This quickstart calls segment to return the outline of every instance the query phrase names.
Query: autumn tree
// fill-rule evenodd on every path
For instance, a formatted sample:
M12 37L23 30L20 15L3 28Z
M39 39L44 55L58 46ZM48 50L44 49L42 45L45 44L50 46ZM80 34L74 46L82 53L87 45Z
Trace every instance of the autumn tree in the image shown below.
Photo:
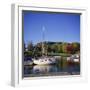
M66 49L67 49L67 53L72 54L74 49L74 48L72 44L67 44Z

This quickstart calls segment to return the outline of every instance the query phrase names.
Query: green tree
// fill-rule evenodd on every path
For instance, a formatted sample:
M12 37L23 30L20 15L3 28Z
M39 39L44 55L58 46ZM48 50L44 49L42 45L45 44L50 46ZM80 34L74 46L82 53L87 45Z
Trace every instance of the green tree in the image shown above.
M33 43L31 42L29 42L27 46L28 51L33 51Z
M73 49L73 53L76 53L80 51L80 43L74 42L73 44L72 42Z
M62 44L58 44L58 53L63 53Z
M67 49L66 46L67 48L67 43L62 43L62 51L63 53L67 53Z
M24 42L24 52L26 49L26 44Z

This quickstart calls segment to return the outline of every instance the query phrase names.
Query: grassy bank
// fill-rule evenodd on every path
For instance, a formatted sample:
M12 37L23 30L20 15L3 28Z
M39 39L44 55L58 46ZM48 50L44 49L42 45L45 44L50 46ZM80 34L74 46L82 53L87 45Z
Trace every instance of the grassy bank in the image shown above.
M67 57L71 55L72 54L64 53L48 53L49 56L58 56Z
M24 54L26 56L34 57L35 56L42 56L42 53L41 52L35 53L30 52L32 51L25 51ZM64 53L47 53L48 56L58 56L67 57L71 55L72 54Z

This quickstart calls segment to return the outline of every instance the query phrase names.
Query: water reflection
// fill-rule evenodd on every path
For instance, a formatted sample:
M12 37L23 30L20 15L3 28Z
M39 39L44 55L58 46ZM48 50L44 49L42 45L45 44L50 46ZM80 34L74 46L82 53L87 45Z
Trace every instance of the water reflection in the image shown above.
M62 62L64 63L60 63L59 65L34 65L28 66L24 66L24 77L35 76L42 76L55 74L58 75L62 73L64 73L62 75L66 74L64 75L68 74L67 75L69 74L70 75L79 73L78 74L80 73L80 65L78 64L71 64L71 65L66 62Z
M35 65L33 68L33 73L35 74L39 73L43 74L51 72L57 72L58 71L58 67L57 69L56 65Z

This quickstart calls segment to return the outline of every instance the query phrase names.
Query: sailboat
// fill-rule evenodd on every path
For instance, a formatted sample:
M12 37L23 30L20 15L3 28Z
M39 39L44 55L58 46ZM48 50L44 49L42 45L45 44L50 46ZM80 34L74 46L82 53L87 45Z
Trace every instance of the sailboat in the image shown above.
M47 51L46 53L45 47L44 40L45 42L44 38L45 40L45 35L44 30L45 32L45 27L43 25L42 32L43 30L42 37L43 37L42 44L42 56L41 57L37 59L33 59L33 63L39 65L51 64L55 64L56 63L56 59L53 57L47 56Z

